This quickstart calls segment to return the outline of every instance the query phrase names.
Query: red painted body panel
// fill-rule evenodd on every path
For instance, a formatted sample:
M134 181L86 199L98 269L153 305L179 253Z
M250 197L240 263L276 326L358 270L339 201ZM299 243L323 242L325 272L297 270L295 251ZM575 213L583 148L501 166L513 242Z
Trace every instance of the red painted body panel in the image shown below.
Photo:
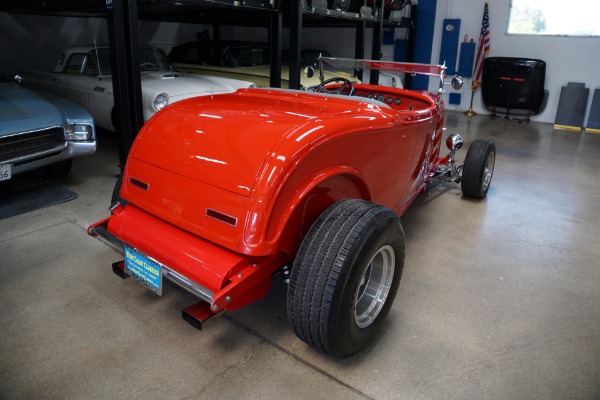
M437 168L443 123L443 106L437 97L424 92L358 84L355 89L359 95L383 95L390 98L390 106L356 97L330 96L294 91L255 89L240 90L232 94L199 97L175 103L150 119L137 137L127 162L120 196L130 204L116 208L106 227L110 233L214 293L214 304L233 310L265 295L269 287L271 274L294 257L302 239L316 218L333 202L348 197L362 198L387 206L401 215L424 187L430 172Z
M217 292L226 284L230 274L235 273L237 268L244 264L248 264L244 256L224 249L199 237L191 235L177 227L158 219L134 206L126 206L113 213L108 223L108 230L126 243L213 292Z

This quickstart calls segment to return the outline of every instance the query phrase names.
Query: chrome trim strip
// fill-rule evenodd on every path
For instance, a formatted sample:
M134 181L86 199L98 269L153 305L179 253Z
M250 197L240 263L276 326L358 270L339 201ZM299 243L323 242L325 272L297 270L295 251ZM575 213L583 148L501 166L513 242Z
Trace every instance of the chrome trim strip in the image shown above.
M162 276L166 279L193 294L202 300L212 305L214 293L192 281L162 263L158 262L162 268ZM102 241L118 252L123 253L125 245L137 251L140 251L134 247L127 244L112 234L101 224L90 229L89 233L98 237ZM152 258L142 252L139 252L150 258Z
M30 159L36 158L50 154L54 153L58 153L64 151L68 146L68 142L63 143L65 144L50 149L38 152L33 154L29 154L11 159L5 160L0 160L1 163L6 164L20 163L25 162Z
M38 129L27 131L23 131L4 136L2 136L2 139L16 137L14 136L19 136L27 134L35 133L40 132L47 131L55 129L62 129L62 130L64 134L65 130L64 126L60 125L55 125L57 126L54 126ZM85 124L88 125L90 124Z

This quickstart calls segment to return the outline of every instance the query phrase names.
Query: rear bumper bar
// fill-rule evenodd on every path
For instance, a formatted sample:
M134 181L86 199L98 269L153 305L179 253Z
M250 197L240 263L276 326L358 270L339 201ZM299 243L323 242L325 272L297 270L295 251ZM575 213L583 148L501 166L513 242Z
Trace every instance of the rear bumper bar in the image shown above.
M162 277L167 280L177 285L204 301L211 304L214 302L214 292L213 292L190 280L162 263L158 263L162 266ZM126 245L136 250L134 246L131 246L120 239L108 231L107 227L109 219L106 219L92 226L88 230L88 234L99 239L110 246L110 247L123 254Z
M110 217L91 225L88 229L88 234L99 239L124 256L125 247L136 250L148 257L161 266L163 278L179 286L210 305L210 309L214 314L223 310L233 311L262 298L268 293L271 283L271 275L290 260L289 256L282 252L265 256L251 256L231 251L170 224L128 203L128 205L118 205L113 209Z

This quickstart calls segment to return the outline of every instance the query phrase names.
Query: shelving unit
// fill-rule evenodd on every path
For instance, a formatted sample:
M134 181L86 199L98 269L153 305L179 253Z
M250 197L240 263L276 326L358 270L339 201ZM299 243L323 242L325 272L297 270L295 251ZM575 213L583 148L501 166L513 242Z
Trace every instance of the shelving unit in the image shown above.
M122 112L115 119L121 139L119 148L121 165L124 165L135 134L141 129L143 122L141 107L141 83L138 65L133 62L138 45L137 30L138 20L146 20L213 25L213 38L218 34L220 26L252 26L268 28L273 62L271 66L271 87L281 87L281 57L282 51L281 34L284 26L289 28L290 74L289 88L300 88L302 33L303 27L352 27L356 29L355 42L355 58L364 58L365 31L368 27L373 29L372 59L380 59L383 27L414 28L414 18L403 18L399 21L379 19L380 12L375 10L371 15L307 7L302 0L291 0L284 2L280 0L139 0L135 1L117 0L0 0L0 11L16 14L29 14L74 17L94 17L107 19L109 30L109 43L111 50L115 103ZM377 0L377 8L382 9L384 0ZM372 72L371 81L378 79Z

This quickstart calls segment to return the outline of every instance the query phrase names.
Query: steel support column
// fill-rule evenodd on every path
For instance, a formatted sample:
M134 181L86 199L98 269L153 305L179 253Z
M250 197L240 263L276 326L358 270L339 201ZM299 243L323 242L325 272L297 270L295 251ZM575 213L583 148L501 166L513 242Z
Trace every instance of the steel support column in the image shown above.
M366 22L364 21L356 21L355 44L355 59L364 59L364 50L365 40ZM363 77L363 69L355 71L356 78L362 81Z
M282 29L282 14L280 10L276 13L274 13L270 16L269 35L269 41L271 50L270 71L270 86L272 87L281 88L281 71L282 49L282 41L281 37Z
M144 123L142 108L141 81L138 56L137 6L135 1L119 0L106 0L106 5L111 61L114 104L112 119L113 125L119 138L119 145L120 167L124 167L133 139Z
M371 60L381 60L382 41L383 29L384 0L376 0L377 18L373 25L373 34L372 47ZM379 79L379 71L375 70L371 70L370 75L370 84L377 84Z
M289 33L290 58L289 81L289 89L300 89L301 57L301 45L302 23L302 4L301 0L290 0L289 21Z

